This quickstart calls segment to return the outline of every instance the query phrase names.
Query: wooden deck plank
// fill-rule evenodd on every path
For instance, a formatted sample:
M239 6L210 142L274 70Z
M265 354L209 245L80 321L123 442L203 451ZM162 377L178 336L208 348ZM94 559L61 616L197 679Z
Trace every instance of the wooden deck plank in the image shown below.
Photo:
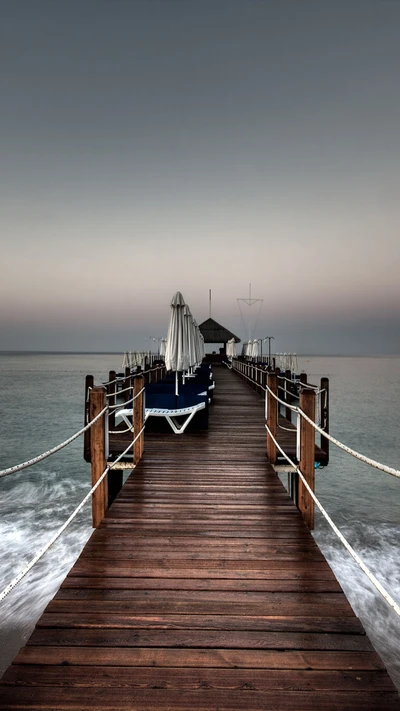
M94 693L93 686L67 687L29 686L16 685L3 687L0 708L10 711L21 711L28 708L51 711L110 711L151 711L155 710L174 711L238 711L307 711L362 711L369 709L376 711L398 711L398 693L387 691L354 691L344 690L290 691L286 690L256 691L246 688L237 690L201 688L195 691L165 689L157 687L156 681L152 689L138 689L107 687L101 686L101 693Z
M397 692L331 570L265 456L264 408L261 399L233 373L221 369L216 372L217 385L208 432L191 431L178 438L167 431L146 433L145 454L37 624L36 629L0 682L0 709L50 709L54 711L147 710L262 711L345 711L400 710ZM112 447L123 449L129 435L115 435Z
M235 668L235 673L239 668L268 669L343 670L367 670L384 669L383 662L375 652L369 651L358 652L310 650L248 650L243 655L243 650L218 648L210 649L187 648L183 649L171 648L167 649L150 647L124 648L104 647L74 647L62 646L32 647L24 646L15 658L15 664L22 665L93 666L91 665L137 667L178 667Z
M382 669L365 671L355 670L341 671L337 670L271 669L237 669L233 675L231 669L183 667L165 667L159 670L157 676L157 687L174 690L209 689L250 689L258 691L275 690L331 690L367 691L392 690L389 679ZM155 679L154 667L140 667L128 675L125 666L117 667L91 666L89 674L86 666L64 666L60 668L48 665L43 672L42 666L34 665L29 667L17 665L13 665L8 672L4 681L8 685L24 683L32 686L75 687L87 686L98 687L107 687L154 688Z

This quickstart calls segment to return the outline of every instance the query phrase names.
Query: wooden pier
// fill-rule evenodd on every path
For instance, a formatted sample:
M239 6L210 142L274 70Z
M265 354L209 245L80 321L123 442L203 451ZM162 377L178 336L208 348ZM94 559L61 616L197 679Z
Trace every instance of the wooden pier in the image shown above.
M8 669L0 684L0 709L96 710L253 711L357 711L400 710L398 694L309 530L267 459L263 400L231 370L215 368L216 389L207 430L175 437L171 432L146 434L144 455L40 619L31 638Z

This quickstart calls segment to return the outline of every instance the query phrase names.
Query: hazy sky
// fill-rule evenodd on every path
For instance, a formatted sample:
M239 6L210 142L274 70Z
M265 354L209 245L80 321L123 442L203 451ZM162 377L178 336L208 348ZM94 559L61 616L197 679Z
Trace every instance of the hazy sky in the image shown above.
M145 337L166 335L171 296L180 289L199 322L209 317L208 293L212 288L212 316L243 338L245 334L236 298L246 296L251 281L253 296L264 299L255 336L274 335L275 350L323 353L400 353L400 2L394 0L0 0L0 180L1 280L0 349L121 350L149 347Z

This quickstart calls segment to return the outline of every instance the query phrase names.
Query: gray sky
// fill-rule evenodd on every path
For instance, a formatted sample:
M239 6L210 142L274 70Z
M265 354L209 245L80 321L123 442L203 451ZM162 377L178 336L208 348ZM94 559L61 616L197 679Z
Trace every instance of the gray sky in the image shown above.
M145 337L166 335L171 296L181 290L199 323L208 317L208 289L212 289L212 316L242 337L246 337L237 302L252 287L253 296L265 299L254 336L274 335L276 350L314 353L400 353L400 200L400 1L391 0L0 0L0 180L1 280L0 349L122 350L148 347Z

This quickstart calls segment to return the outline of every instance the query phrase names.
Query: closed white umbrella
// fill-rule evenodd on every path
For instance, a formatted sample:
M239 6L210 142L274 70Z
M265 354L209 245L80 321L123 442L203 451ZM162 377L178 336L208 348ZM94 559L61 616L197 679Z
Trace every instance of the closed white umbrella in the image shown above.
M258 357L259 350L258 345L258 340L256 339L254 339L252 345L251 356L255 359L259 358Z
M205 345L204 338L203 334L199 331L199 335L200 353L200 360L199 362L201 363L205 357Z
M201 344L201 334L196 320L194 318L193 320L194 337L195 349L195 364L197 364L201 363L203 357L202 353Z
M160 344L159 353L160 357L165 357L166 347L166 339L164 338L162 338L160 342Z
M227 342L226 353L227 357L231 359L235 357L236 357L236 347L235 340L236 339L232 338Z
M166 343L165 363L167 371L175 371L176 375L176 395L179 395L178 384L178 372L187 370L189 368L188 345L186 337L185 318L184 314L185 302L181 292L176 292L172 298L171 307L171 314Z
M189 367L193 367L196 362L196 336L194 328L193 319L190 309L186 304L184 310L184 315L186 335L186 339L188 351L188 357Z
M129 360L128 353L126 352L125 351L123 355L122 368L124 369L130 365Z

